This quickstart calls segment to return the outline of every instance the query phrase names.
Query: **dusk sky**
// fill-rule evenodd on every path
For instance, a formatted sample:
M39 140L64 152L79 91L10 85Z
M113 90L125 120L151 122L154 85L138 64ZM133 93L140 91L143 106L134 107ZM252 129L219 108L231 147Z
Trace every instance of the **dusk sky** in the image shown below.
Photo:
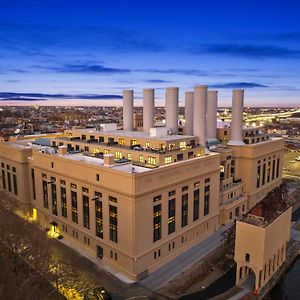
M134 88L137 99L141 98L142 88L149 87L157 88L157 104L164 104L164 88L168 86L180 86L181 101L185 90L190 90L195 84L206 84L212 89L219 89L219 105L229 105L233 86L245 88L245 104L255 106L300 106L300 1L253 0L249 1L212 0L184 1L142 0L138 1L44 0L0 0L0 105L25 104L53 105L60 104L96 105L120 104L120 96L123 89Z

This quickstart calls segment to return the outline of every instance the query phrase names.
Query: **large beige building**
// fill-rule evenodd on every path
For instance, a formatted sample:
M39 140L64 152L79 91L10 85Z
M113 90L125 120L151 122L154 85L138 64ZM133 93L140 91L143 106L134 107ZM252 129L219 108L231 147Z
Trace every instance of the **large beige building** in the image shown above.
M205 121L196 119L198 115L206 116L201 105L207 103L207 86L196 86L194 93L194 116L190 116L189 122L193 122L193 135L177 135L175 121L171 117L178 109L178 89L168 89L168 101L166 112L172 125L171 131L168 127L153 128L154 93L146 89L144 101L148 101L143 117L148 120L141 131L117 130L116 124L102 124L98 130L92 129L75 128L65 131L63 137L51 138L51 147L40 146L21 140L0 143L1 181L1 189L16 195L22 204L23 209L33 216L42 226L50 228L74 245L80 246L85 251L98 258L100 263L134 281L141 279L213 233L223 224L227 224L239 219L266 195L273 188L281 183L283 144L282 139L272 139L267 136L262 140L260 132L254 132L254 140L249 143L236 140L239 136L243 137L243 130L239 122L235 122L235 140L224 143L207 148ZM126 107L126 126L133 127L132 107ZM125 105L133 105L133 93L127 92ZM238 101L242 102L243 94L239 93ZM215 131L217 136L216 123L214 128L210 128L210 132Z

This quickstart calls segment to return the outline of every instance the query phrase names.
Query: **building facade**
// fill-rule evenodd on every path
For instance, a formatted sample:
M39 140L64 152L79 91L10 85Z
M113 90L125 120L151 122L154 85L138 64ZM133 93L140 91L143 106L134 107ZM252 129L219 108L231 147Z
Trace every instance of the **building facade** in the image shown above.
M0 142L1 182L1 189L16 195L28 214L32 214L40 225L53 231L98 259L99 264L106 266L134 281L140 280L213 233L222 225L241 218L273 188L281 183L283 143L281 139L255 139L253 143L219 144L209 151L203 143L205 135L201 127L205 122L201 121L200 126L195 119L197 134L181 135L166 128L148 128L141 131L118 130L114 124L103 124L97 129L74 128L66 131L62 137L50 138L50 147L33 145L27 140L19 140L12 143ZM194 103L207 101L207 86L197 86ZM175 92L169 96L174 103L178 101L177 90L173 88ZM17 195L13 186L14 181L17 186ZM133 101L126 101L127 105L133 105ZM148 113L155 111L152 106ZM155 104L152 98L150 103ZM133 111L130 107L127 111Z

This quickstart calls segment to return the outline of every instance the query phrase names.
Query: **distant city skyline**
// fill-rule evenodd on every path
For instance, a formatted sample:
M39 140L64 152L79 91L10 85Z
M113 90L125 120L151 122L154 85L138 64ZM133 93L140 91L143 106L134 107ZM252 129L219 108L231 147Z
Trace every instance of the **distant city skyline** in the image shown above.
M274 1L242 1L168 1L106 1L34 0L0 3L0 105L121 105L122 89L134 89L137 100L136 105L141 104L142 88L156 87L157 105L164 105L164 88L168 86L180 86L180 100L183 101L184 92L192 89L195 84L207 84L210 89L219 89L219 106L231 105L231 88L246 88L245 106L300 106L300 31L299 16L300 4L296 1Z

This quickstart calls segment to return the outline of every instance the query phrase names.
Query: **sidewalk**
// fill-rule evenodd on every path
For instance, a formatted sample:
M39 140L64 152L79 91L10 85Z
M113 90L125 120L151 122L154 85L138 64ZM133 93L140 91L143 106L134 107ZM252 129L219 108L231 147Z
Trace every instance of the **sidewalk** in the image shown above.
M157 290L160 288L172 279L182 273L186 269L190 267L195 263L207 255L219 246L221 245L221 234L231 226L229 225L226 226L221 226L220 229L205 239L201 241L190 249L181 254L171 261L157 270L153 272L147 277L139 282L139 284L148 288L152 290Z

